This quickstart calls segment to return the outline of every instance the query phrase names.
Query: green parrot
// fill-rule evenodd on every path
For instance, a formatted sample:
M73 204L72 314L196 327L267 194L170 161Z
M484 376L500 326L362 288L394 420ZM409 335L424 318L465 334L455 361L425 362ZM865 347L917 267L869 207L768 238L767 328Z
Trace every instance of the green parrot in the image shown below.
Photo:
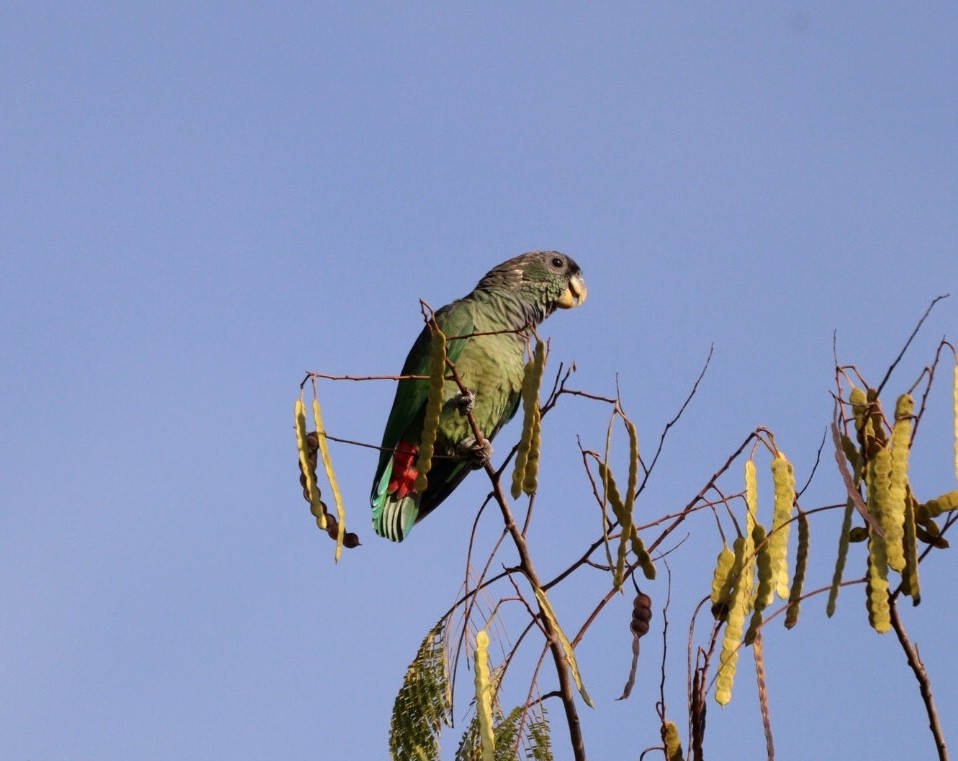
M415 488L416 467L428 393L428 380L400 379L382 439L382 449L371 492L372 520L376 533L394 541L402 541L416 524L447 498L471 470L481 466L493 454L488 444L516 412L520 402L526 346L531 330L558 308L572 308L584 302L588 293L580 268L571 258L557 251L535 251L510 259L488 272L470 294L436 311L435 321L448 339L447 354L469 392L466 396L448 376L443 389L443 404L427 487L421 495ZM402 375L429 375L431 332L425 327L412 347L402 369ZM478 446L466 414L470 409L486 442Z

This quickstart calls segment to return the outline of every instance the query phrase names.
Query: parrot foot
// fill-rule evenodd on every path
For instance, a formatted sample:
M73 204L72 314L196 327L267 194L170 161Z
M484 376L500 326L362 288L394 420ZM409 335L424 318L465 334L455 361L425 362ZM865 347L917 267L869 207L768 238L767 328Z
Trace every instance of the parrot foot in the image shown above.
M493 449L489 440L483 439L481 443L477 442L475 438L471 437L462 442L458 448L461 454L467 461L470 467L475 470L483 468L491 459L493 453Z
M466 391L465 393L459 392L454 399L455 404L459 413L464 416L472 412L474 409L476 399L476 395L470 391Z

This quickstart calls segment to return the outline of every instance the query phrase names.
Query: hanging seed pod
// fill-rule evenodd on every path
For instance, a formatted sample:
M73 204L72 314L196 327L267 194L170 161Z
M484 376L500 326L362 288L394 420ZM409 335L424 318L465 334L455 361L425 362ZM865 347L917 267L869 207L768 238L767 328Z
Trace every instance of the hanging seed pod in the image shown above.
M633 656L629 675L622 694L617 700L622 700L629 697L634 686L637 670L640 648L639 639L648 633L652 616L651 603L651 598L646 594L639 592L634 599L630 630L633 634L632 651Z
M493 688L490 671L488 650L489 646L489 639L487 631L483 629L477 632L476 637L475 662L475 688L476 708L478 719L482 761L495 761L495 736L493 720Z
M315 471L315 450L311 450L308 441L309 435L306 430L305 406L301 397L296 400L294 407L294 419L301 474L301 481L303 482L304 496L310 504L311 511L316 518L318 526L321 530L326 530L325 508L317 485Z
M746 569L750 570L745 556L747 549L745 537L737 537L733 545L735 560L731 575L738 576L733 582L733 590L731 595L720 657L720 663L716 679L715 699L721 705L726 705L731 699L731 693L737 666L739 645L742 641L744 622L748 605L748 595L745 575ZM742 571L737 575L735 571Z
M633 525L631 528L631 540L632 550L635 555L639 566L642 570L645 577L650 581L656 579L656 568L653 561L640 536L637 528Z
M774 491L774 508L772 528L768 540L768 549L772 570L774 589L782 600L787 599L789 592L788 563L787 553L791 522L792 507L795 497L795 482L793 465L779 452L771 463Z
M909 489L905 499L904 534L904 544L905 566L902 572L902 590L904 594L911 597L914 605L919 605L921 597L920 592L916 526L914 512L914 501Z
M724 620L727 614L734 582L732 576L732 572L736 557L732 549L726 544L717 556L717 563L713 575L711 591L712 612L716 619Z
M672 722L667 721L663 723L661 730L662 739L665 747L665 753L666 761L683 761L683 751L677 726Z
M826 609L826 616L832 617L836 609L837 599L841 586L850 540L852 518L855 512L855 507L850 497L846 503L841 531L839 537L839 543L838 552Z
M766 530L760 523L756 523L753 533L753 542L756 549L756 562L758 585L753 605L753 614L748 628L744 636L745 644L750 645L754 642L763 620L763 611L771 602L774 591L773 587L774 577L771 555L766 537Z
M621 529L615 564L613 571L613 585L617 590L624 582L627 553L632 532L632 515L626 508L611 469L606 463L598 460L597 464L601 481L604 487L606 501L611 507L614 515L619 524Z
M335 556L336 561L340 560L342 548L345 544L345 509L335 472L332 465L329 449L318 398L314 396L312 404L314 420L319 449L325 472L333 494L334 502L336 506L338 519Z
M882 526L885 536L889 566L898 572L902 572L906 564L904 544L904 529L908 483L908 463L912 431L912 417L914 409L914 401L910 394L903 394L897 401L895 419L889 446L889 461L888 500L882 516Z
M809 523L806 513L799 509L798 516L798 540L795 567L784 624L787 629L791 629L797 624L800 611L800 604L807 567L809 548Z
M573 647L559 624L547 595L543 589L536 587L534 591L542 614L548 621L562 649L566 661L569 666L574 680L582 698L589 707L595 708L594 702L585 689L574 653Z
M537 340L533 358L533 374L528 403L532 418L532 430L522 486L523 492L530 496L536 492L538 471L541 447L541 410L539 404L539 397L546 359L546 343Z
M651 618L652 618L651 599L648 595L640 592L634 597L633 606L632 619L630 625L630 629L637 638L644 636L649 631Z

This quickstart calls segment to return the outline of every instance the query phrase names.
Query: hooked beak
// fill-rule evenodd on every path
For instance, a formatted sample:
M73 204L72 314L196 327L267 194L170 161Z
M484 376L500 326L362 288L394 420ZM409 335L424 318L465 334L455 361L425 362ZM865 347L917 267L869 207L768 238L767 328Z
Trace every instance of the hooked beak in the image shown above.
M580 305L585 302L588 292L587 287L581 274L576 274L570 280L568 286L560 296L557 302L558 307L565 309L573 308Z

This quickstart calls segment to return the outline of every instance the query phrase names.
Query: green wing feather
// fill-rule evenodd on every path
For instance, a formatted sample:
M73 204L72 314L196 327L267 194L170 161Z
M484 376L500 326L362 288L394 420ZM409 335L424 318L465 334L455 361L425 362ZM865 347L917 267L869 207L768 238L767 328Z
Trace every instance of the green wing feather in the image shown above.
M378 533L398 539L408 533L415 521L430 510L420 513L420 495L412 495L397 503L391 501L386 491L392 474L394 449L404 440L418 443L422 428L428 390L428 380L406 378L399 381L394 401L386 425L381 445L381 452L372 490L373 523ZM472 301L459 300L435 312L436 322L448 338L467 335L473 332ZM430 331L425 326L410 350L402 369L401 375L428 375L430 368ZM436 460L430 473L430 484L441 485L464 468L464 463L445 460ZM463 340L454 340L447 343L447 356L454 363L459 359L467 342ZM398 524L401 532L399 537L392 536L384 527ZM399 519L390 512L400 511L403 515ZM443 494L443 499L453 489L455 484ZM440 499L433 502L429 509L438 504ZM431 487L427 494L435 492ZM465 474L455 481L456 485Z

